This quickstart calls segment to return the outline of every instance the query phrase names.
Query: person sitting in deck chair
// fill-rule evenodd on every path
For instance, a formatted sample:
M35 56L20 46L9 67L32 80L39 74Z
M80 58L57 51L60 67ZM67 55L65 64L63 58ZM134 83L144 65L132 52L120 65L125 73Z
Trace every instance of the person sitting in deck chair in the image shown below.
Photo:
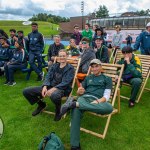
M122 48L122 53L124 57L125 58L120 58L122 59L117 62L119 64L123 64L125 65L124 69L123 76L122 75L123 82L129 83L131 86L132 87L131 94L129 102L129 107L133 107L135 103L136 97L140 88L142 81L142 68L140 59L132 53L133 51L132 47L128 46L126 46Z
M71 109L72 109L71 128L71 150L80 150L80 125L82 116L85 111L89 111L104 115L105 114L109 114L113 111L113 107L112 106L108 101L110 97L112 86L112 79L101 72L102 70L102 68L100 60L96 59L94 59L90 62L91 70L91 71L93 74L88 75L82 83L82 86L78 88L77 93L79 96L76 102L75 100L68 98L68 99L65 104L63 104L61 108L61 112L60 116L62 116L68 111Z
M77 81L76 79L77 83L77 84L79 88L79 82L83 81L86 76L87 72L88 72L89 66L91 60L96 58L94 50L89 46L89 42L90 42L88 38L84 37L83 37L81 41L82 43L82 49L83 51L81 55L80 56L81 60L78 73L77 76Z
M61 50L58 52L59 62L60 63L54 63L49 69L42 86L32 87L27 88L23 90L23 94L25 97L29 102L32 105L36 103L38 104L38 107L33 111L32 116L35 116L39 114L46 106L46 104L42 99L47 96L47 97L51 97L50 98L55 105L56 109L55 112L55 116L54 120L56 121L60 119L60 115L61 99L63 96L68 96L70 93L72 89L71 90L71 86L74 76L74 67L70 64L67 63L67 53L65 50Z

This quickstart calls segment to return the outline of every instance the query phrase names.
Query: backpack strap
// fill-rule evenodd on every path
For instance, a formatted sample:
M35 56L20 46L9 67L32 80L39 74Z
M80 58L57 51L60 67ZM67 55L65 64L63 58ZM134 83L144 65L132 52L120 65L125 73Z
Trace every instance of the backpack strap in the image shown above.
M51 139L49 137L45 136L43 142L42 146L42 150L44 150L46 146L47 142Z

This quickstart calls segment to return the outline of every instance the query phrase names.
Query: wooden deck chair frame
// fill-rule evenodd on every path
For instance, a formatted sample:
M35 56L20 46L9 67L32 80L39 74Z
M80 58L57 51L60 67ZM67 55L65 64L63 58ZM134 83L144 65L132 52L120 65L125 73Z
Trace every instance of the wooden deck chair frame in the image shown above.
M140 91L139 92L139 96L138 94L136 102L138 103L140 100L142 96L144 90L150 91L150 90L149 88L145 88L146 85L150 75L150 64L149 66L150 62L150 56L147 55L135 54L134 55L139 57L141 61L142 65L142 73L143 81L141 85ZM122 55L121 51L117 51L116 55L115 56L114 62L113 62L114 64L119 60L121 59ZM120 97L124 99L130 100L129 99L131 98L121 95ZM131 85L126 83L123 83L123 85L131 87Z
M69 96L72 95L73 90L75 86L76 77L79 69L81 58L69 58L68 56L67 61L67 62L71 64L76 68L75 71L74 79L73 80L71 88L72 86L72 90L70 94L69 95ZM43 110L44 113L55 115L55 113L54 112L46 111L48 110ZM57 57L55 57L54 62L55 64L57 61ZM62 100L66 100L66 97L63 97ZM77 64L77 66L75 62L78 61Z
M109 59L109 62L111 62L114 54L115 50L113 47L111 50L112 51Z
M111 103L113 107L114 108L111 114L106 115L102 115L90 112L87 112L95 116L101 117L103 118L107 117L107 120L105 125L104 130L102 134L94 132L90 130L86 129L82 127L81 126L80 130L95 136L100 138L104 139L108 130L108 129L110 122L111 117L113 114L120 113L120 87L119 89L120 85L120 82L124 67L124 65L110 64L102 63L102 67L104 71L104 74L112 78L113 82L113 86L111 98ZM117 108L115 108L114 107L116 100L116 99L118 100L118 104ZM115 78L117 74L118 76L118 78L117 82L115 82ZM120 70L119 75L118 75L117 70L118 72L118 68ZM116 74L116 75L114 74L115 72Z

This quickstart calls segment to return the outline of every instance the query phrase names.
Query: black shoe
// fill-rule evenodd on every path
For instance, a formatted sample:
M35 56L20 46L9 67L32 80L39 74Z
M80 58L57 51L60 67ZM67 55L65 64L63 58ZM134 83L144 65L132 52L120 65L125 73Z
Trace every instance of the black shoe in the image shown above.
M71 147L71 150L81 150L81 147Z
M46 107L46 103L41 101L40 105L39 103L37 109L36 110L32 112L32 116L36 116L37 115ZM42 103L42 104L41 105L41 103Z
M8 85L9 83L10 82L6 80L4 83L4 85Z
M61 115L59 114L55 114L54 121L59 121L61 119Z
M16 85L16 82L8 82L8 84L6 85L12 86Z
M43 72L39 74L37 80L38 81L43 81L44 79L44 72Z
M129 108L131 108L135 106L135 102L129 101L129 106L128 104Z
M66 113L71 109L75 108L76 106L76 101L70 101L68 102L67 100L67 102L63 104L60 111L60 115L62 116Z

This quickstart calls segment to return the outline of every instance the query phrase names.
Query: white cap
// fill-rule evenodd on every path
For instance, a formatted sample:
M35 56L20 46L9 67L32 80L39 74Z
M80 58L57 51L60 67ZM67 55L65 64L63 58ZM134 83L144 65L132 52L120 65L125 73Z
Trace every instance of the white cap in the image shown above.
M93 59L90 63L90 67L92 64L96 64L101 65L101 61L98 59Z
M150 22L148 23L147 23L146 27L150 27Z

